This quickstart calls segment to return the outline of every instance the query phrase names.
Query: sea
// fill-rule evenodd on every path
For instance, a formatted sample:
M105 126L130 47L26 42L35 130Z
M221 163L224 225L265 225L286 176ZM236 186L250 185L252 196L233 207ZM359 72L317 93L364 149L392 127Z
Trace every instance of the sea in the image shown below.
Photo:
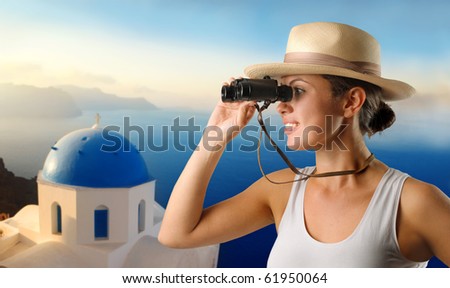
M200 138L208 120L209 113L185 109L160 109L148 111L135 111L121 110L100 112L100 126L118 131L131 140L141 153L146 162L150 174L157 179L155 200L165 208L173 187ZM51 146L59 139L68 133L75 130L90 127L95 124L97 111L84 111L80 117L63 119L7 118L0 119L0 157L4 159L6 167L17 176L28 178L35 177L42 167ZM416 178L434 184L450 197L450 146L445 143L438 145L419 140L414 126L409 130L405 130L401 123L402 128L367 140L368 146L379 160ZM256 121L252 120L244 132L229 144L216 169L209 184L204 206L207 207L237 194L262 176L258 165L256 148L258 144L259 128ZM271 225L251 234L220 245L218 267L228 268L265 267L270 250L276 237L275 227ZM278 116L269 113L265 119L272 137L285 152L296 167L314 166L314 153L306 151L290 151L286 148L280 120ZM261 161L263 169L267 173L288 167L263 137L261 144ZM429 263L429 267L447 267L434 257ZM210 135L212 140L215 135L213 131ZM411 130L416 132L411 137Z

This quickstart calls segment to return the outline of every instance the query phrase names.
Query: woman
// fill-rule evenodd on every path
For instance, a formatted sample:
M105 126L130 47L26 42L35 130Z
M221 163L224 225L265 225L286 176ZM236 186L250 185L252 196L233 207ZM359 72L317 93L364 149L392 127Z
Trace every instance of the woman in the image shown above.
M384 101L403 99L413 94L414 89L406 83L381 77L380 68L379 46L376 40L364 31L344 24L320 22L300 25L292 29L289 38L284 63L252 65L245 70L250 78L261 78L267 75L278 79L282 84L291 86L294 92L292 101L279 103L277 109L283 120L288 146L293 149L314 149L316 154L316 166L303 169L302 173L312 176L298 176L289 169L277 171L257 181L240 194L206 209L202 208L208 182L228 142L249 122L255 111L254 102L218 103L207 125L221 128L223 137L214 143L208 142L208 148L202 140L182 173L172 192L158 238L163 244L173 247L192 247L224 242L245 235L272 223L276 225L278 236L268 260L268 267L424 267L433 255L450 265L450 199L437 188L389 167L372 156L364 141L364 134L372 135L390 126L395 120L395 114ZM327 177L314 177L323 173L350 170L354 173ZM214 146L221 149L206 149Z

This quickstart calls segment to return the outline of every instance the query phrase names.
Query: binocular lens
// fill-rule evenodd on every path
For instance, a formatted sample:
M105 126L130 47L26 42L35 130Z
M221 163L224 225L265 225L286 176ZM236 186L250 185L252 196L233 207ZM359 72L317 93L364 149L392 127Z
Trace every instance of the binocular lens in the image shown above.
M222 86L222 92L221 90L222 100L224 102L231 102L236 101L236 98L235 87L229 86Z

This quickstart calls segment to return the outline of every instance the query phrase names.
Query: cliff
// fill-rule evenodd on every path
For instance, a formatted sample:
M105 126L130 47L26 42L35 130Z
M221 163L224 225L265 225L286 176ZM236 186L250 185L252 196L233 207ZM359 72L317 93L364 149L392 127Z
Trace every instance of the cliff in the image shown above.
M37 187L36 178L26 179L21 177L17 177L11 172L6 169L4 162L2 158L0 158L0 214L4 213L8 214L12 216L22 208L26 205L31 204L37 204Z

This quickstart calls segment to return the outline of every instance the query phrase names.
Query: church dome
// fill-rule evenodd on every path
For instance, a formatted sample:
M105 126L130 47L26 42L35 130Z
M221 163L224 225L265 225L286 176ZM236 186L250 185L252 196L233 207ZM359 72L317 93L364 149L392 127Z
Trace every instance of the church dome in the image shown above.
M47 181L59 184L97 188L126 188L136 186L150 181L154 179L148 172L145 162L140 153L132 143L126 138L118 132L111 130L106 130L94 127L92 128L82 129L71 132L63 137L52 147L46 159L42 172L43 179Z

